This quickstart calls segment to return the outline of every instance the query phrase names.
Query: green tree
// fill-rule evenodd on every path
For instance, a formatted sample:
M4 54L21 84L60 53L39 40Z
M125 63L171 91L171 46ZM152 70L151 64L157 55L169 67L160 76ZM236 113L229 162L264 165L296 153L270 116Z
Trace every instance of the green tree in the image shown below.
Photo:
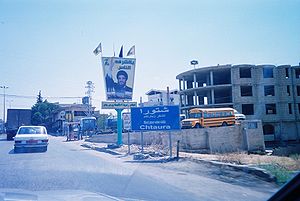
M38 95L37 98L37 103L42 103L43 101L42 95L41 94L41 90L40 90Z
M42 101L42 97L40 91L39 93L36 104L32 106L32 116L31 123L34 125L41 125L46 126L48 130L51 130L51 127L54 120L54 114L59 110L59 106L57 104L51 103L46 100Z

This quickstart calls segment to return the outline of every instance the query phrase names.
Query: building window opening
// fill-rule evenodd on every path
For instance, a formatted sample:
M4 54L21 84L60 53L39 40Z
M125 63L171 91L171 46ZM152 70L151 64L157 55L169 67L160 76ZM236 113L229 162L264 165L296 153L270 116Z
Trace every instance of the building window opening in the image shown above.
M300 103L298 103L298 112L300 115Z
M266 85L268 86L264 86L264 92L265 96L275 96L275 94L274 85Z
M290 90L290 85L287 85L287 95L290 96L291 95Z
M298 69L295 69L295 76L298 80L300 77L300 68L296 68Z
M297 96L300 96L300 86L297 86Z
M240 78L251 78L251 68L250 67L246 67L246 69L244 66L243 68L239 68L240 76Z
M215 71L213 73L213 84L216 85L231 84L231 73L230 69L223 70Z
M187 102L189 106L193 105L193 96L191 95L187 95Z
M286 78L289 78L289 69L287 68L285 68Z
M274 135L275 133L275 129L273 125L267 124L263 126L263 134L266 135L272 135L270 134Z
M288 106L289 114L292 114L292 104L290 103L288 103Z
M241 96L252 96L253 95L252 92L252 86L241 86L240 88L241 92Z
M193 88L193 82L191 81L187 81L187 89Z
M264 67L263 70L263 74L264 78L273 78L273 68L271 67Z
M254 115L254 105L252 104L242 104L242 113L245 115Z
M220 89L215 89L214 92L214 99L215 104L226 103L232 103L232 91L231 86L230 88Z
M267 115L270 114L276 114L276 104L267 104L265 105L266 109L266 113Z

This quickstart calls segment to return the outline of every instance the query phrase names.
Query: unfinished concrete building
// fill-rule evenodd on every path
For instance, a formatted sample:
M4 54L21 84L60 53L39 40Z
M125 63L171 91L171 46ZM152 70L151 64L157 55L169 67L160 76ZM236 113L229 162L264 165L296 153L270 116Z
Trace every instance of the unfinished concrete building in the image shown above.
M300 133L300 66L283 65L279 66L271 65L256 65L243 64L239 65L221 65L198 68L184 72L176 76L179 81L179 88L181 112L187 114L191 108L200 107L231 107L246 115L247 119L258 119L262 121L265 141L279 142L292 141L299 141Z

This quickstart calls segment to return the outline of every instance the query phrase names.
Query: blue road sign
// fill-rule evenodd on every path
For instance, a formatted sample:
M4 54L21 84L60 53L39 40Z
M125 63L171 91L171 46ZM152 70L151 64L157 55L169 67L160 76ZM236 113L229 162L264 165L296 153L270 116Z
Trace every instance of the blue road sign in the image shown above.
M179 107L178 105L176 106L167 106L145 107L132 107L131 110L131 122L132 130L135 131L146 131L167 130L179 130L180 128L180 120Z

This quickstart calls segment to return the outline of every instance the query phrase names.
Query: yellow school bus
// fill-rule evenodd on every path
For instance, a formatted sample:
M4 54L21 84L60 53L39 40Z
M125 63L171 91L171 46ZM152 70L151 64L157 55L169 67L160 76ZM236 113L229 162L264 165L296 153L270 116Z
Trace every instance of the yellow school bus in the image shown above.
M181 125L183 129L188 128L199 128L208 127L235 125L235 120L234 109L230 108L194 108L189 111L189 118L182 120Z

